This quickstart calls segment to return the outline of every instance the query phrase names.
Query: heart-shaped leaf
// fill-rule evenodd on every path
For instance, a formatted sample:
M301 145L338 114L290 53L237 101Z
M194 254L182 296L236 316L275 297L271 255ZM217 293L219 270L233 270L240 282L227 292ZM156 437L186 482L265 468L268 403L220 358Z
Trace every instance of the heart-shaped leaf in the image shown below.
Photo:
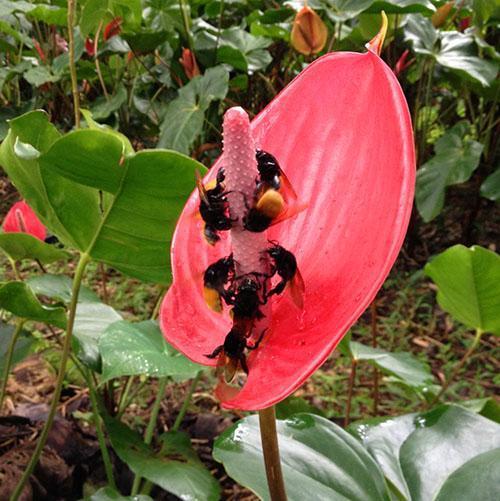
M480 188L481 195L486 198L493 201L498 202L500 201L500 168L499 168L485 179Z
M351 501L388 500L389 496L382 473L374 461L357 440L341 428L322 417L310 414L298 414L288 419L277 422L278 437L282 467L287 494L290 501L310 499L312 494L315 499L347 499ZM265 473L260 436L258 418L254 415L243 419L227 430L216 440L213 455L216 460L223 463L228 474L238 482L253 490L260 498L266 500L270 499Z
M190 447L189 437L181 433L169 434L169 437L164 437L168 442L167 452L163 455L158 455L148 446L144 443L139 435L119 421L107 417L106 426L113 448L122 461L126 463L135 474L145 478L182 499L215 501L219 499L219 486L217 482L197 457Z
M43 275L29 277L26 281L35 294L45 296L49 298L61 301L67 304L71 301L72 281L68 276L64 275L43 274ZM84 286L81 285L78 298L79 302L98 302L100 301L97 295L91 290Z
M425 267L425 273L432 278L438 287L437 299L440 306L458 320L471 328L500 335L500 255L479 246L468 248L461 245L457 245L448 249L430 261Z
M169 376L177 378L188 379L194 377L203 367L190 361L170 346L165 340L156 322L148 321L133 324L125 321L120 321L111 324L100 338L99 343L99 348L102 359L102 377L101 382L117 377L128 375L136 375L143 374L154 377L162 377Z

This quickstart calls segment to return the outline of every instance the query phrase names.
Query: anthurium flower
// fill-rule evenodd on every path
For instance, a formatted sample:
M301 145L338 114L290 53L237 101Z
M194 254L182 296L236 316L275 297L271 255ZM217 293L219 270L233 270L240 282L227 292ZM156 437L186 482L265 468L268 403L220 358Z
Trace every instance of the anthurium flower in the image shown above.
M437 28L444 25L450 13L454 6L454 0L446 3L437 9L432 16L431 19L433 26Z
M288 290L270 297L263 311L268 326L258 348L247 352L248 377L240 392L220 392L223 407L247 410L259 410L278 402L298 388L326 359L350 327L369 305L388 274L402 244L411 212L414 188L415 164L411 123L406 101L395 75L377 54L382 42L378 39L370 45L367 53L330 53L310 65L263 110L245 130L244 119L233 133L230 148L224 147L224 152L203 182L213 184L221 166L228 170L234 162L243 174L245 165L251 165L248 149L253 146L274 155L301 202L308 207L294 216L270 227L263 238L278 242L295 256L305 287L304 306L299 308ZM167 340L192 360L205 365L217 365L217 359L206 357L222 344L234 325L227 308L220 312L207 308L204 295L204 273L208 266L245 244L245 230L236 238L220 231L220 241L208 246L203 235L203 221L195 216L200 204L199 191L194 191L188 200L175 231L172 248L173 283L162 304L160 318L161 327ZM258 253L263 242L255 244ZM236 147L239 136L241 148Z
M3 222L2 227L4 232L20 232L29 234L43 241L46 237L46 229L34 212L25 201L19 201L12 206L8 212Z
M310 55L319 53L324 47L326 43L328 35L328 31L326 26L317 13L306 4L296 15L293 23L291 35L291 43L294 49L303 54Z
M106 41L112 37L118 35L121 31L122 18L120 17L116 17L113 19L104 27L103 33L103 37L104 41Z
M179 61L183 67L187 78L191 80L192 78L201 74L194 54L191 50L187 48L183 48L181 57Z

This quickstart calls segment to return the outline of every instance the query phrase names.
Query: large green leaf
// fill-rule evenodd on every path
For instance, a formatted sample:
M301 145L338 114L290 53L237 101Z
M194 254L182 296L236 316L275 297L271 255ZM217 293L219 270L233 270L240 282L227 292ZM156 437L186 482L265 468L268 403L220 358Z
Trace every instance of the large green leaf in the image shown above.
M89 496L84 498L84 501L152 501L152 498L146 495L126 496L121 495L120 493L108 486L100 489L93 494Z
M72 228L66 228L59 218L62 208L67 212L75 215L85 213L89 218L91 213L98 217L99 211L98 198L93 191L83 186L77 185L58 175L54 172L51 179L51 186L57 186L59 190L59 195L56 200L49 200L47 193L47 188L40 171L39 158L33 159L22 158L18 157L15 151L15 145L21 143L29 144L39 152L45 153L60 136L59 132L55 128L49 121L46 113L42 111L34 111L25 114L11 121L9 133L0 147L0 163L22 196L35 211L45 225L64 242L78 248L78 243L72 237Z
M488 176L482 184L480 188L480 192L482 196L496 202L500 202L500 167L495 172Z
M190 153L193 143L202 131L205 113L212 101L223 99L227 94L229 76L227 71L222 65L207 70L203 76L197 76L179 90L179 94L177 98L170 102L166 109L160 129L160 135L158 147L165 148L170 148L186 154Z
M101 382L109 379L126 375L137 375L141 374L156 377L172 376L178 378L188 379L194 377L203 367L190 361L170 346L165 340L156 322L148 321L133 324L125 321L114 322L109 326L99 340L99 348L102 359L102 377Z
M425 273L432 278L438 287L437 299L441 307L458 320L471 328L500 335L500 255L479 246L468 248L461 245L456 245L441 253L425 266Z
M470 128L466 122L460 122L449 130L436 142L435 151L435 156L421 166L417 173L416 190L416 202L417 208L424 221L428 222L434 218L440 213L444 206L445 190L447 186L463 183L468 180L478 166L483 149L483 145L465 136Z
M400 461L402 470L406 479L412 501L427 501L435 498L448 477L455 471L473 458L484 452L500 447L500 426L489 420L459 407L451 406L434 422L428 422L425 418L419 419L417 428L402 445L400 451Z
M494 80L498 72L498 63L477 57L478 52L473 36L455 31L438 31L433 26L431 20L419 14L409 16L405 29L405 39L411 42L415 52L427 55L435 59L437 63L444 67L456 72L465 77L479 82L484 86L489 86Z
M500 488L499 484L500 474L500 447L474 457L452 473L445 482L436 497L436 501L470 501L474 499L485 501L497 501L500 496Z
M350 341L350 348L352 355L355 360L366 360L372 362L385 372L394 375L397 381L403 384L425 392L434 384L434 378L430 371L430 368L411 354L407 352L390 352L377 348L370 347L354 341Z
M86 129L70 133L56 141L47 153L42 154L40 160L49 198L54 205L59 204L58 211L60 218L79 244L79 248L94 258L137 278L165 284L170 281L169 260L169 246L177 218L193 186L195 168L204 171L204 167L187 157L172 151L144 150L134 155L123 156L123 142L106 131ZM60 187L52 182L53 175L90 190L95 198L95 205L77 213L65 209ZM101 215L97 202L101 189L109 196L106 211Z
M113 448L122 461L124 461L135 474L145 478L182 499L215 501L219 499L220 488L217 482L197 457L190 445L190 441L188 436L180 432L168 434L162 438L167 442L166 453L162 456L155 454L153 450L143 442L139 435L119 421L107 417L106 426Z
M65 328L66 324L66 313L64 307L51 307L42 305L28 285L26 283L13 281L14 282L0 283L0 309L4 309L10 312L16 316L24 319L49 323L58 327Z
M386 477L399 491L405 498L410 499L408 487L399 462L399 452L402 445L407 438L415 429L415 420L418 414L408 414L402 416L386 419L374 419L375 423L368 422L354 423L350 426L350 430L360 439L363 445L376 460Z
M372 4L366 11L370 13L378 13L383 10L388 14L424 13L432 14L436 9L430 0L375 0Z
M26 282L36 295L40 295L69 304L71 300L72 284L71 278L65 275L42 274L44 275L41 275L29 277ZM100 301L97 295L92 290L82 285L80 288L78 299L81 302L98 302Z
M382 474L375 462L356 439L336 425L321 417L310 414L298 414L288 419L277 422L278 436L282 467L288 499L302 501L306 499L345 500L355 501L388 500L389 496ZM259 428L258 417L254 415L243 419L227 430L216 440L213 455L216 460L223 463L228 474L238 482L251 489L261 498L265 500L270 499L265 474Z
M63 250L48 244L29 234L23 233L0 233L0 248L10 257L15 260L32 259L37 259L42 263L47 264L59 260L69 258L69 254Z

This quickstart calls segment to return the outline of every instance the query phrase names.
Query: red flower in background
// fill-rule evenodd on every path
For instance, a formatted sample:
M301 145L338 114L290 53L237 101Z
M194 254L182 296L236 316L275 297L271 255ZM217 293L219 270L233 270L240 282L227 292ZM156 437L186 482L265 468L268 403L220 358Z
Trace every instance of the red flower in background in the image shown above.
M312 63L252 121L250 130L255 146L275 156L301 201L308 203L307 209L294 217L272 226L266 237L277 242L295 254L305 285L304 309L299 311L288 292L269 298L266 314L270 323L259 347L247 355L248 377L244 386L237 394L219 392L223 407L253 410L265 408L283 399L299 387L326 359L347 331L371 302L392 267L403 241L412 207L415 171L415 165L411 122L406 102L396 77L376 53L331 53ZM194 361L206 365L215 365L217 361L206 357L224 342L233 322L227 313L217 313L207 308L203 294L203 273L210 264L231 253L231 242L224 231L216 246L209 246L204 240L201 221L194 217L201 200L196 190L190 197L178 222L172 246L173 283L162 304L160 322L165 336L170 343ZM205 183L215 179L218 169L235 155L222 156L208 174ZM369 47L379 53L383 41L379 35Z
M187 48L183 48L181 57L179 61L183 67L187 78L191 80L192 78L201 74L194 54L191 50Z
M116 17L105 26L103 32L103 38L105 42L107 40L114 36L118 35L121 31L122 18L120 17Z
M2 226L4 232L20 232L29 234L43 241L46 237L46 229L34 212L25 201L19 201L11 207L4 220Z
M95 54L95 48L94 41L89 37L87 37L85 41L85 49L87 53L90 57L93 57Z

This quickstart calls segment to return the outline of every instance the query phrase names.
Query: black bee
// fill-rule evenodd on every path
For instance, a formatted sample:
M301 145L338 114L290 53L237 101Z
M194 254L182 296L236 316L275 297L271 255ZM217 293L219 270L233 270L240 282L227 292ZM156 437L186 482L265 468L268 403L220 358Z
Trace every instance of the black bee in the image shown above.
M250 206L245 197L245 203L247 211L243 219L243 225L246 230L252 232L261 232L267 230L275 221L278 216L283 213L285 206L285 202L282 196L277 190L272 189L268 189L260 195L256 197L254 204Z
M226 336L223 344L217 347L211 354L205 355L208 358L213 359L219 356L219 360L217 365L218 371L223 370L225 379L228 383L232 381L239 367L247 374L249 372L246 360L245 349L252 350L257 349L263 337L265 329L261 334L258 340L253 344L249 344L247 340L248 336L246 329L236 322Z
M279 190L281 185L280 179L283 174L276 158L271 154L263 150L258 149L256 152L257 166L259 173L259 179L258 184L264 185L275 190Z
M297 262L295 256L289 251L275 242L270 242L274 245L265 252L272 258L272 268L270 276L278 274L281 279L274 288L267 292L266 298L274 294L280 294L288 284L290 288L291 297L297 307L303 309L303 298L305 287L303 279L297 266Z
M257 279L250 276L244 276L239 282L234 291L228 290L224 296L226 303L233 306L232 311L233 318L237 321L245 321L253 325L254 320L263 318L264 316L259 307L267 302L267 298L261 299L262 291L262 285Z
M206 239L209 244L214 245L220 238L216 232L230 230L234 221L229 214L229 205L226 197L227 193L224 184L225 174L222 168L217 173L215 187L207 190L203 184L200 174L196 171L196 182L200 196L199 212L205 224L204 233Z
M214 263L211 264L206 270L203 277L204 283L204 288L203 292L204 298L208 306L213 310L217 312L222 312L222 303L221 298L226 294L225 285L231 280L234 275L234 262L232 254L231 255L220 259Z

